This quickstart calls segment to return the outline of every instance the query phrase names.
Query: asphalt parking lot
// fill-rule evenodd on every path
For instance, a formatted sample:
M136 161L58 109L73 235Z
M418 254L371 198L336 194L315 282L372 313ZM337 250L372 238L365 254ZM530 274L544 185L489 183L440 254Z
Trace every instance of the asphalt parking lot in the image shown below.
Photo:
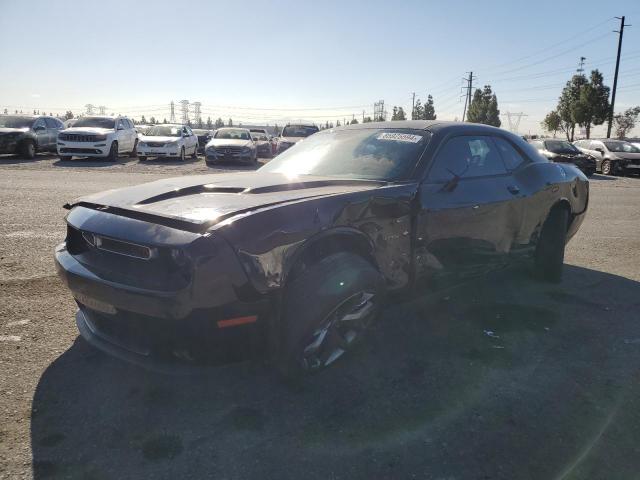
M74 321L75 304L54 274L52 248L64 238L64 203L84 194L171 176L233 170L231 166L209 169L202 159L184 162L121 160L117 164L83 161L61 162L50 156L26 161L0 156L0 460L0 478L86 478L95 479L158 478L399 479L633 479L640 473L640 178L592 177L590 210L583 226L567 248L565 278L560 286L538 283L522 267L503 271L469 285L391 305L357 351L335 367L295 385L283 383L263 364L246 364L214 369L191 376L167 376L142 370L98 353L78 337Z

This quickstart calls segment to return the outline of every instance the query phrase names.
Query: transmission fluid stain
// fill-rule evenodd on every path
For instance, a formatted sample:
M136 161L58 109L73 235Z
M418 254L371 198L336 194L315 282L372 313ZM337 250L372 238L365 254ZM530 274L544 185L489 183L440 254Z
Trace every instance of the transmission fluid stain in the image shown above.
M466 311L465 317L470 321L479 325L485 330L489 330L494 332L498 335L510 332L527 331L538 333L542 333L557 323L557 314L552 310L540 307L530 305L508 304L498 303L494 304L473 306Z
M143 455L146 459L155 461L168 459L172 459L180 454L183 450L183 444L181 438L175 435L166 435L160 434L144 442L142 449Z

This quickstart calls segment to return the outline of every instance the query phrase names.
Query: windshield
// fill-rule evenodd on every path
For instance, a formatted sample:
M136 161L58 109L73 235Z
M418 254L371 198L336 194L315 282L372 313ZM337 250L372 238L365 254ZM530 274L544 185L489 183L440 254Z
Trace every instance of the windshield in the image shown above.
M208 135L210 133L208 130L198 129L193 129L194 134L200 136Z
M219 139L249 140L250 138L249 131L242 129L221 129L216 132L214 138Z
M100 128L111 129L115 128L115 119L111 118L97 117L84 117L79 119L74 123L73 127L91 127Z
M5 128L30 128L35 120L33 117L17 116L0 116L0 127Z
M181 136L182 128L181 126L159 125L154 126L150 127L146 130L145 136L166 136L179 137Z
M282 137L307 137L319 131L318 127L312 126L301 126L291 125L285 127L282 132Z
M580 151L574 145L567 141L559 140L551 140L545 142L546 149L553 153L577 153Z
M640 149L628 142L621 141L617 141L613 142L609 141L604 143L609 151L613 152L626 153L640 153Z
M411 174L431 136L430 132L422 130L396 129L361 129L359 130L329 130L310 137L284 152L260 169L266 172L275 172L293 175L312 175L381 180L387 181L405 179Z
M251 133L251 136L254 141L268 141L268 139L266 135L265 134L255 133Z

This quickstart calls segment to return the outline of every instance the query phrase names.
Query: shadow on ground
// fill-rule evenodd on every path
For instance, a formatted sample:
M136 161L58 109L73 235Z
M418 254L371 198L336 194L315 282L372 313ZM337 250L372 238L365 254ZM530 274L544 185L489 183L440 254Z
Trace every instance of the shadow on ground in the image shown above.
M40 379L33 401L31 432L34 478L122 479L127 478L349 479L442 478L470 479L519 478L632 478L640 469L640 390L637 378L640 364L639 283L620 277L576 267L567 267L563 285L538 284L521 270L500 272L467 286L436 295L390 306L357 351L329 370L297 384L282 383L265 365L247 364L216 369L199 376L166 376L145 371L101 354L79 339L48 368Z

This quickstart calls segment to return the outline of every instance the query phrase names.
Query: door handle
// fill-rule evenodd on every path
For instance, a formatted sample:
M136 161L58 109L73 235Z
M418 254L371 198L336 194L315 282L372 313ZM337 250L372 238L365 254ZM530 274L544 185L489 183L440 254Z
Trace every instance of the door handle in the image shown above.
M518 186L513 185L509 185L507 188L509 192L515 195L521 192Z

